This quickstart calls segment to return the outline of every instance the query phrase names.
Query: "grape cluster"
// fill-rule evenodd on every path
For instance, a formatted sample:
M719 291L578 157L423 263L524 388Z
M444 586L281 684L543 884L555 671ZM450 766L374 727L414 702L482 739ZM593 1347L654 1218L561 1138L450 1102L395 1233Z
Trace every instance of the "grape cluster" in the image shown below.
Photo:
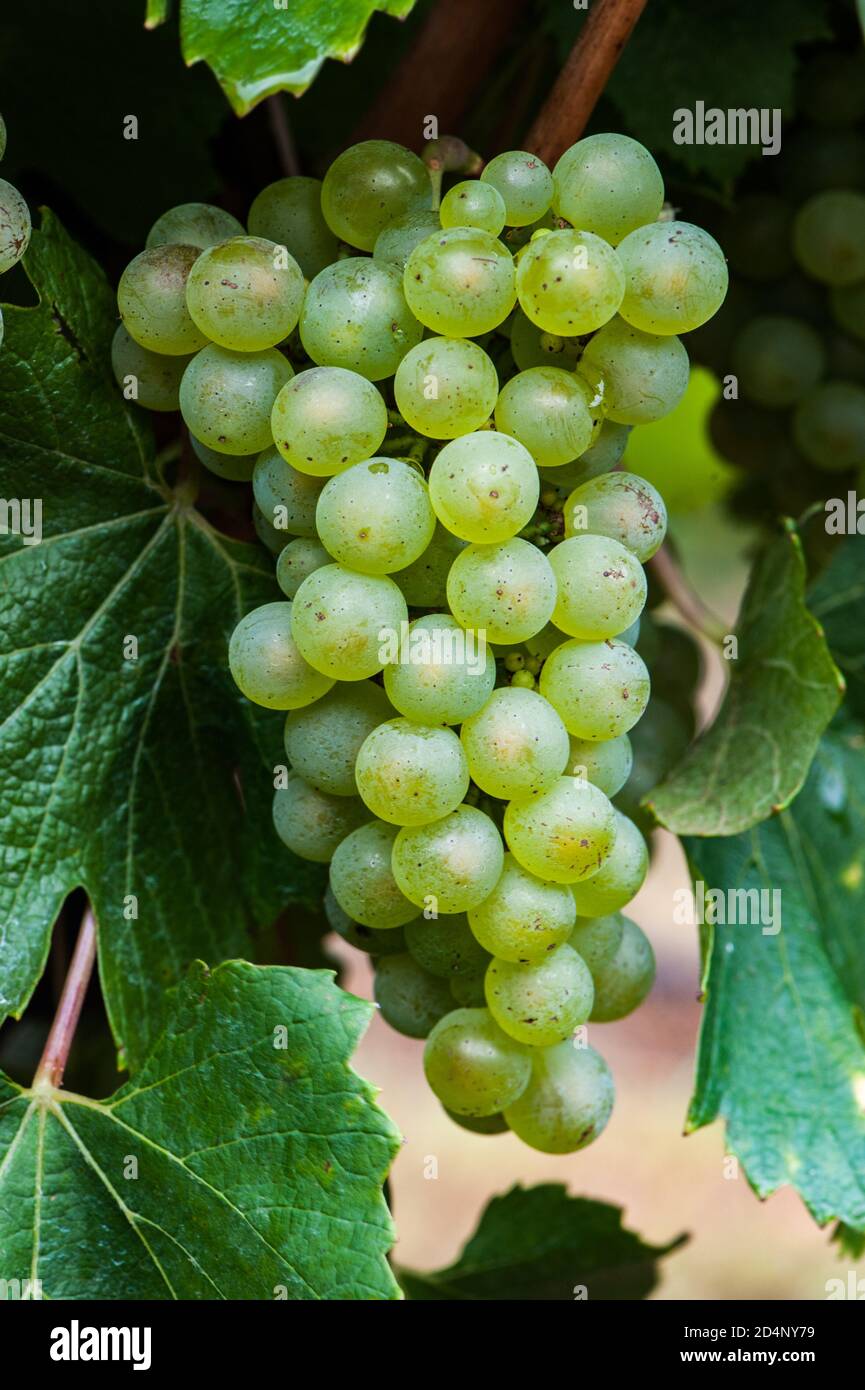
M155 410L179 405L201 463L228 479L251 478L260 533L275 553L282 598L244 615L231 637L228 662L240 691L262 706L284 711L288 774L277 777L272 816L280 838L296 855L330 865L325 911L332 929L375 959L375 995L385 1019L402 1034L427 1039L424 1064L430 1087L457 1123L486 1134L509 1129L544 1152L569 1152L588 1144L606 1125L614 1096L609 1068L594 1049L571 1040L584 1023L620 1020L643 1000L654 978L654 955L644 932L621 912L646 877L648 846L634 821L612 803L633 771L629 733L648 706L650 674L635 646L647 590L643 566L665 539L665 504L650 483L618 468L631 426L665 416L684 394L690 365L679 336L715 313L727 290L726 262L717 244L697 226L661 218L665 189L653 157L633 139L606 133L581 140L550 170L531 154L511 150L448 189L439 207L430 169L411 151L385 141L367 141L340 154L322 182L294 176L267 187L253 202L246 231L220 210L193 204L165 213L120 281L115 370Z
M21 259L27 249L31 234L31 220L27 204L16 188L6 180L0 178L0 275L9 270ZM5 153L7 139L5 121L0 114L0 161ZM0 310L0 346L3 340L4 330L2 310Z
M732 210L718 228L733 271L730 297L715 321L695 336L694 353L724 379L735 375L739 395L717 401L709 427L719 453L747 472L739 502L746 510L798 515L829 488L852 488L865 469L865 57L860 53L824 48L801 69L799 119L777 158L759 160L759 169L746 176Z

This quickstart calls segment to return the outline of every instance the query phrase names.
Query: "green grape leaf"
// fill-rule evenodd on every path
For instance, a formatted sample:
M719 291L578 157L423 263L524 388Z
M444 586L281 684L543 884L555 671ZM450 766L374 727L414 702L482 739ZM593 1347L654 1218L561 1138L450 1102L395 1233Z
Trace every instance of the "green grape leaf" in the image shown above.
M415 0L327 0L284 0L279 5L267 4L252 7L241 0L180 0L182 53L188 65L204 60L214 72L236 113L242 116L267 97L285 89L298 96L310 86L328 57L349 61L361 47L368 22L376 11L401 19L411 11ZM160 22L156 4L149 4L148 25Z
M632 1300L646 1297L656 1285L658 1261L679 1247L687 1237L682 1236L662 1247L651 1246L622 1225L622 1209L602 1202L569 1196L563 1184L546 1184L527 1189L517 1186L502 1196L494 1197L483 1212L478 1227L454 1265L434 1273L397 1271L407 1298L414 1300L484 1301L495 1300Z
M21 1014L44 967L54 920L67 894L82 885L90 895L98 922L100 975L110 1023L122 1055L133 1065L142 1059L159 1016L162 989L181 978L192 959L250 955L250 938L293 899L311 906L320 896L324 871L296 860L275 838L269 808L274 763L282 762L281 717L242 700L227 671L227 637L241 613L277 595L271 559L261 548L225 539L190 504L161 484L143 417L126 406L110 375L107 353L116 313L112 292L98 269L48 213L24 260L40 299L37 308L8 308L0 369L0 433L6 498L24 502L32 521L41 506L42 543L29 545L21 534L0 535L0 841L4 848L0 880L0 1017Z
M797 1190L819 1224L836 1218L855 1230L865 1230L865 1030L862 1025L865 996L865 762L861 727L841 724L825 735L803 789L788 809L741 835L716 839L689 838L684 842L700 901L705 887L721 905L718 923L703 928L705 1006L688 1127L691 1131L720 1117L726 1121L728 1149L739 1158L750 1184L761 1198L788 1184Z
M820 627L805 604L805 567L799 538L792 524L762 552L754 567L737 622L738 657L731 661L728 689L713 725L696 741L666 780L652 792L647 804L661 825L678 834L720 836L740 833L787 806L802 785L820 737L838 707L844 683L833 662Z
M393 1124L375 1102L373 1088L350 1069L350 1057L373 1012L371 1005L339 990L328 973L231 961L210 972L200 961L166 998L161 1030L130 1081L105 1101L94 1101L41 1083L24 1090L0 1075L0 1279L39 1280L48 1299L388 1299L400 1296L385 1256L394 1236L381 1185L400 1144Z
M835 552L827 568L813 587L809 596L809 607L822 626L831 651L847 682L846 708L855 712L860 719L865 719L865 537L857 534L848 537Z

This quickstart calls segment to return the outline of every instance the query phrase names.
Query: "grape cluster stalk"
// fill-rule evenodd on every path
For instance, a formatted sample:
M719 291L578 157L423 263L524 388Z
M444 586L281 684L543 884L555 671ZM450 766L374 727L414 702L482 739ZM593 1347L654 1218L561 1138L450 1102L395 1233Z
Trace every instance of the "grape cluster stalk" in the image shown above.
M28 206L19 191L7 181L0 177L0 274L7 272L19 261L26 251L30 241L32 227ZM6 152L7 136L5 121L0 114L0 161ZM4 327L3 315L0 309L0 347L3 341Z
M457 1124L485 1135L510 1130L541 1151L564 1154L599 1136L614 1104L612 1074L583 1027L622 1019L646 997L656 972L646 933L621 912L643 883L650 855L637 821L641 777L629 736L649 704L651 657L636 650L647 589L644 567L666 536L665 504L651 484L619 467L631 428L671 412L687 388L689 360L679 336L709 320L727 293L727 264L718 244L696 225L661 219L664 183L650 152L625 135L597 134L568 148L552 170L525 150L500 153L473 179L452 172L440 203L441 171L392 141L367 140L342 152L321 182L298 175L278 180L255 198L245 229L221 209L191 203L164 213L121 279L114 370L152 410L180 409L199 460L223 478L252 482L257 532L274 553L281 598L244 615L230 638L229 666L240 691L257 704L284 712L288 775L277 780L272 812L277 835L296 855L331 866L324 908L332 929L374 959L376 1001L392 1028L425 1041L424 1066L430 1088ZM650 737L651 751L676 741L678 713L667 704Z

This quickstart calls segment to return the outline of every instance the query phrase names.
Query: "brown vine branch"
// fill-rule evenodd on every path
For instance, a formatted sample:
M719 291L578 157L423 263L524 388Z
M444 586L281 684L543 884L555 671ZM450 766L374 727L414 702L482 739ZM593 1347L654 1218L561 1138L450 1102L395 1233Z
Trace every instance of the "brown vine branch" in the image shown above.
M96 925L92 909L89 905L85 911L75 948L57 1009L33 1083L34 1087L41 1085L60 1087L96 957Z
M717 615L712 612L691 587L668 548L662 548L650 559L649 564L669 600L687 623L713 643L720 644L728 634L728 628Z
M580 137L624 47L648 0L594 0L580 34L545 103L535 120L524 142L525 148L536 154L549 165L553 165L565 150Z
M281 92L268 97L265 103L272 134L277 151L280 166L285 176L294 176L301 172L297 150L285 107L285 98Z

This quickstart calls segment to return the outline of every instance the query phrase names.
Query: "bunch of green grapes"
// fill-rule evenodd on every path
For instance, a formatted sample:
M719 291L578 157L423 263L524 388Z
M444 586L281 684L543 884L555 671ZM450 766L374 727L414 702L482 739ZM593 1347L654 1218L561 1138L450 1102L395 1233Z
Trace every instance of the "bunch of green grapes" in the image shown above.
M0 275L9 270L21 259L28 247L32 229L28 206L18 190L6 180L0 178ZM0 161L5 154L7 138L5 122L0 114ZM2 310L0 310L0 346L3 340L4 330Z
M688 384L688 357L680 337L712 316L726 295L727 269L720 247L696 225L660 220L664 183L650 152L624 135L596 135L576 143L550 171L534 154L509 150L438 198L441 171L389 141L368 141L339 155L322 182L289 177L258 195L245 230L216 209L193 205L167 213L122 278L118 296L125 334L161 371L147 379L151 405L169 362L178 362L176 397L201 464L233 480L251 477L258 533L274 553L279 597L244 615L230 639L229 669L249 700L284 713L286 772L277 775L272 816L279 839L296 855L330 866L325 909L330 927L374 960L376 1002L398 1032L425 1040L424 1067L431 1090L456 1122L480 1134L511 1130L537 1149L558 1154L583 1147L602 1131L612 1110L613 1078L584 1028L626 1017L646 996L654 978L653 950L641 928L622 914L648 872L647 842L618 799L635 776L631 737L649 703L650 671L637 646L648 587L644 567L666 537L665 504L651 484L619 467L630 429L672 411Z

